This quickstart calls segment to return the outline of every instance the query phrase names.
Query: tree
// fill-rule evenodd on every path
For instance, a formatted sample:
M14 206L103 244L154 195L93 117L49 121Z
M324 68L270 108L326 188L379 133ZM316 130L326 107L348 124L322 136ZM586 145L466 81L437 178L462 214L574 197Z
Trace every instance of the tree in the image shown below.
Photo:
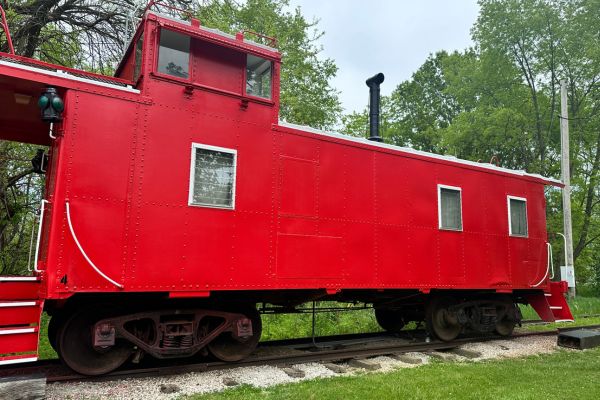
M474 48L450 54L442 51L430 56L410 79L400 84L388 98L382 99L383 133L387 142L487 162L493 157L499 159L502 166L555 177L560 175L559 80L567 79L569 91L569 120L571 136L571 175L573 203L574 255L579 281L596 280L600 289L600 22L600 0L480 0L480 14L472 30ZM548 231L562 232L561 200L559 191L548 189ZM346 130L355 131L366 124L366 112L344 116ZM555 249L563 249L560 237L551 237Z

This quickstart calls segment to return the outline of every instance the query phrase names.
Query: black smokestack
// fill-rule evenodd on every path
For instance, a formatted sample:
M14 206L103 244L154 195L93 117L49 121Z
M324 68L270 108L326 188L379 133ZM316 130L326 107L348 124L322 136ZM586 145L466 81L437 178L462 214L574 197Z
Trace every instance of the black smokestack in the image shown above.
M373 141L382 142L382 138L379 134L380 103L380 85L384 80L384 73L379 73L366 80L366 83L370 90L370 106L369 113L370 131L370 135L368 139Z

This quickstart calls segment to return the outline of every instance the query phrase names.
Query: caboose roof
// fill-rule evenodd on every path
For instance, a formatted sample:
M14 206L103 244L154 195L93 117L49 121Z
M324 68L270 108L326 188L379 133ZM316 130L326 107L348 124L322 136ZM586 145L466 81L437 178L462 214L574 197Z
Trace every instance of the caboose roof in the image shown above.
M154 15L160 19L169 21L193 27L192 23L189 21L182 20L171 16L154 11L146 11L145 19L150 15ZM230 40L235 41L237 40L235 35L230 34L214 28L209 28L201 25L193 28L215 35L217 35ZM267 50L271 52L279 52L276 48L244 38L243 42L249 45L253 46Z
M531 173L521 170L515 170L501 167L488 163L481 163L462 159L452 156L443 155L417 150L411 148L382 143L368 140L369 139L351 136L335 132L331 132L317 129L307 126L299 125L283 121L279 121L279 126L320 135L369 146L397 151L404 153L432 159L470 167L474 169L481 169L528 178L540 181L545 184L556 186L563 186L562 182L554 178L545 177L541 175Z

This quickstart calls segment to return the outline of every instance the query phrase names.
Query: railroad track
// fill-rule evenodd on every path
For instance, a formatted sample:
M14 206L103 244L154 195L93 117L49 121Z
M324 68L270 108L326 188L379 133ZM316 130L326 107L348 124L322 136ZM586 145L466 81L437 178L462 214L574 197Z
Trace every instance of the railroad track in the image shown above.
M178 360L162 360L148 359L137 365L130 364L126 367L100 377L90 377L77 374L61 364L59 360L43 360L18 368L0 368L0 377L43 376L49 382L113 380L134 377L160 376L196 372L222 370L241 367L269 365L286 366L310 362L332 362L366 358L385 355L396 355L412 352L429 352L449 350L470 343L502 339L507 340L531 336L550 336L566 331L585 328L590 329L600 329L600 325L584 325L547 331L517 333L508 338L495 335L464 337L451 342L427 341L427 334L422 330L405 331L400 335L380 333L341 335L316 338L316 342L309 338L271 341L263 342L251 357L235 363L215 362L196 359Z

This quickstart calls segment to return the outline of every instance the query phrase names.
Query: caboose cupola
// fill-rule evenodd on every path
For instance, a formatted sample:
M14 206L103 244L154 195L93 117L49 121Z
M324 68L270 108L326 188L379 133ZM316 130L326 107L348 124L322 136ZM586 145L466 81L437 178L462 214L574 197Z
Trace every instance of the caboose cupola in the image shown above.
M123 60L116 73L118 77L133 80L142 93L148 93L152 96L174 96L173 90L179 91L177 96L204 103L209 102L236 102L238 109L252 112L255 107L267 107L271 109L269 121L276 122L278 113L280 55L276 49L270 46L250 41L246 37L249 32L240 32L234 36L217 30L204 27L195 19L190 22L174 19L152 11L147 11ZM258 35L262 39L267 40L270 45L274 45L274 39Z

